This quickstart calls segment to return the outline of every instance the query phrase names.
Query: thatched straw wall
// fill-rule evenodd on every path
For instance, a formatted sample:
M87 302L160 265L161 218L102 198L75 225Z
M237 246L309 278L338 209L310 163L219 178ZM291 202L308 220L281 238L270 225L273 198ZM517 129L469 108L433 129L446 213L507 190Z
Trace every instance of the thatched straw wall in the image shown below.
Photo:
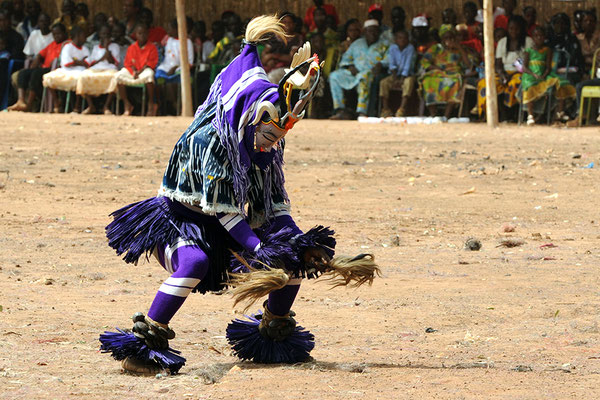
M206 21L208 26L211 21L218 19L221 13L226 10L233 10L239 13L243 18L247 18L266 13L282 12L288 10L303 16L308 6L313 4L312 0L186 0L186 14L190 16L195 20L202 19ZM453 7L459 15L460 23L462 6L467 0L378 0L383 5L385 12L385 22L389 23L389 12L391 8L398 5L404 8L409 18L424 12L433 17L435 25L440 23L442 10L448 7ZM571 15L574 10L580 8L600 8L600 0L518 0L519 5L518 12L525 6L532 5L538 9L539 20L547 19L555 13L563 11ZM326 0L326 4L335 4L342 22L350 18L366 19L367 11L370 4L376 1L352 0ZM175 17L175 9L174 0L144 0L145 5L154 11L156 22L165 26L166 22ZM100 11L122 18L123 0L75 0L76 2L83 1L89 5L91 16ZM62 0L40 0L44 9L52 15L57 15ZM494 0L495 4L500 5L501 0Z

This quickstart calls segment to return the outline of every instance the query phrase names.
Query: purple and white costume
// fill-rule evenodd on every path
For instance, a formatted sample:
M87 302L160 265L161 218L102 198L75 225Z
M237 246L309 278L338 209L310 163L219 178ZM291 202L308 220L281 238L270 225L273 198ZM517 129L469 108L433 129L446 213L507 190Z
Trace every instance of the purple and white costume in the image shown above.
M170 275L160 287L147 314L149 320L166 326L191 292L219 291L226 287L229 271L243 271L244 267L232 260L232 250L259 267L261 263L272 266L283 265L293 276L288 285L270 294L266 308L274 315L288 315L303 277L314 278L314 271L307 271L302 256L307 248L322 248L331 258L335 244L332 231L320 226L304 234L291 218L289 200L284 187L283 162L284 140L280 140L267 152L256 152L256 121L261 121L264 103L281 107L281 88L269 82L260 61L255 44L246 43L238 57L216 78L206 102L200 106L192 123L176 144L166 169L158 196L129 205L113 213L114 220L106 228L109 244L129 263L136 263L143 254L153 254ZM175 372L183 365L184 359L169 360L169 350L163 346L164 354L158 357L149 355L145 346L152 350L152 342L124 331L101 335L102 349L113 353L114 358L137 357L142 354ZM296 362L301 355L257 357L244 355L242 351L236 351L241 358L264 362ZM306 357L314 344L305 345ZM123 348L134 345L136 353Z

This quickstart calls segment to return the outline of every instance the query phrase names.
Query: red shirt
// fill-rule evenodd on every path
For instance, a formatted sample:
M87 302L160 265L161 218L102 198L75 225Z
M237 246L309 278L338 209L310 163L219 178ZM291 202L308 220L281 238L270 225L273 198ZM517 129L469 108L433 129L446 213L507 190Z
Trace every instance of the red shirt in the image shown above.
M39 56L40 54L44 60L43 64L42 64L41 68L51 68L53 61L59 57L64 42L59 43L52 41L51 43L39 52Z
M316 26L314 22L313 13L316 7L314 6L310 6L307 11L304 18L304 23L309 27L309 31L315 30ZM335 6L327 4L324 4L322 7L327 15L332 15L335 19L336 25L338 25L339 21Z
M473 25L467 25L468 37L467 41L468 40L476 39L477 37L477 35L475 29L480 23L476 21Z
M148 41L144 47L140 49L138 42L136 41L128 48L124 62L124 67L132 74L134 74L133 66L138 71L142 71L145 67L156 68L158 61L158 52L156 46Z
M477 52L478 54L482 54L483 50L483 45L481 41L477 38L476 38L471 39L466 41L463 41L462 44L471 48Z

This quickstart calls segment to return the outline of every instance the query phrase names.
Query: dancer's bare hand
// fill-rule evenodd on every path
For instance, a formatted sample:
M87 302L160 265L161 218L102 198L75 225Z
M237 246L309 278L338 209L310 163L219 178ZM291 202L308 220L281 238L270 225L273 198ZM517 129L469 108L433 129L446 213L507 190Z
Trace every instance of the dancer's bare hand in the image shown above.
M327 270L329 262L331 259L326 252L322 248L318 247L310 247L305 250L303 255L304 261L308 268L309 269L313 268L320 272L324 272Z

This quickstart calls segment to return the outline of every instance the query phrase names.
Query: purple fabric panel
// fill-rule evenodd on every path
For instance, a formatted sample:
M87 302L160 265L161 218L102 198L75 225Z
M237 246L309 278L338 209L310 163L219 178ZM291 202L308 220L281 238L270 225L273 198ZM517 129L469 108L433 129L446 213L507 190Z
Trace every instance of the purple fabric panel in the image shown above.
M274 291L269 294L268 301L268 308L273 314L278 315L283 315L287 314L290 310L294 302L296 296L300 288L300 285L287 285L281 289Z
M229 66L220 74L221 84L221 96L226 95L230 90L240 79L245 72L254 68L263 67L255 45L245 45L239 56L235 58ZM265 91L271 88L277 88L277 85L271 83L265 78L253 82L247 87L241 89L237 96L233 106L226 113L226 117L231 127L237 132L239 122L242 116ZM274 103L279 98L276 91L266 99ZM259 71L264 73L264 70Z
M277 232L284 228L290 228L294 235L301 234L303 233L290 215L280 215L282 216L277 216L274 220L273 224L267 229L271 232Z
M260 240L252 230L246 221L242 220L229 231L229 233L239 244L243 246L246 251L254 252L255 248L260 242Z
M148 312L148 317L157 322L165 324L168 324L172 318L182 305L187 298L170 295L162 292L157 292L153 302Z

